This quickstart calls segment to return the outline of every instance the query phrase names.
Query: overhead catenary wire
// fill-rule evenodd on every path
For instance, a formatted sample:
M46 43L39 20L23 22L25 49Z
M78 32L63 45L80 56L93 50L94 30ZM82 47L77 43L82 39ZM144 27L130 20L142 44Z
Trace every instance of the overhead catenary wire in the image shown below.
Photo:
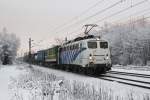
M130 8L138 6L140 4L144 3L144 1L148 1L149 0L146 0L139 2L131 6L133 7ZM138 14L142 12L142 13L146 11L149 11L150 9L150 8L143 10L139 12L137 12L131 15L133 15ZM138 20L132 21L132 23L136 23L140 20L136 19ZM143 19L149 19L150 17L150 16L146 16L148 17L144 17ZM146 13L141 15L142 17L146 15L145 14L150 12L146 12ZM120 25L125 25L126 23L122 24ZM120 21L118 20L113 23ZM119 13L118 12L118 14L119 14ZM115 14L114 13L114 15L115 15ZM112 17L113 17L113 16L112 15ZM101 21L102 21L102 20L101 19Z
M150 16L146 16L148 17L144 17L143 20L148 19L150 18ZM139 18L138 20L132 21L132 23L135 23L139 22Z
M139 14L144 13L145 16L145 13L143 12L150 13L146 11L150 11L150 8L146 8L146 9L139 11L136 12L127 17L127 18L131 16L133 16ZM119 22L124 19L122 18L119 19L114 22Z
M61 32L65 30L65 29L75 25L83 22L92 18L93 17L94 17L110 9L116 6L125 1L127 0L120 0L107 7L97 12L92 15L87 17L87 18L77 21L77 22L66 27L55 33L59 33L61 30ZM99 1L97 4L95 4L80 14L81 15L87 13L88 11L89 10L93 8L98 5L98 3L100 3L105 0L101 0L103 1ZM71 20L73 20L77 19L77 17L75 17ZM74 32L75 31L71 32L70 34ZM76 29L75 33L77 31ZM79 17L79 16L78 15L78 17ZM70 21L69 20L69 22L70 22ZM63 26L64 26L64 25L63 24ZM58 30L58 29L57 28L57 30ZM44 40L45 40L45 39L44 38Z
M84 19L79 22L75 23L76 24L83 22L90 19L91 18L92 18L110 9L116 6L126 0L121 0L109 6L108 7L101 10L90 16Z
M105 1L103 0L101 0L97 2L96 3L85 10L78 15L74 17L68 21L67 21L64 23L60 25L53 29L53 31L54 31L59 28L61 27L61 28L69 24L71 23L69 22L71 22L78 19L80 17L88 12L92 9L94 8L103 2Z
M133 5L119 11L110 15L103 18L94 22L94 23L98 23L102 21L117 15L128 10L132 8L140 5L146 2L147 1L149 0L144 0L142 1L141 1Z
M132 21L132 24L134 24L140 21L139 18L138 20ZM144 17L143 20L148 19L150 18L150 16L146 16L148 17ZM130 30L130 31L127 32L129 33L133 31L134 30ZM126 23L122 24L120 25L125 25ZM138 32L138 31L137 30L137 32Z
M94 23L98 23L104 20L112 17L117 15L130 9L140 5L146 2L147 1L149 0L144 0L142 1L141 1L133 5L119 11L110 15L103 18L99 20L94 22Z
M96 3L85 10L78 15L74 17L68 21L57 27L52 30L54 31L58 30L58 29L63 27L67 25L71 22L77 19L88 12L89 11L97 6L105 1L106 0L101 0L97 2ZM40 40L39 40L38 44L44 42L46 40L44 39ZM47 38L47 37L46 36L46 38Z
M90 19L102 13L103 13L108 10L122 3L123 2L127 0L120 0L118 1L103 9L97 12L92 15L89 16L74 23L64 28L57 32L55 33L60 33L58 32L63 31L68 28L81 23Z
M111 17L116 16L116 15L128 10L137 6L141 4L142 4L148 0L145 0L141 1L133 5L132 3L132 6L130 6L117 12L103 18L102 19L95 22L93 23L96 23L100 21L102 21ZM81 21L87 20L90 18L95 16L99 14L99 13L103 13L102 12L107 10L123 2L123 0L121 0L117 2L106 8L101 10L102 11L99 11L96 13L90 16L83 20ZM74 24L72 25L78 24L80 21ZM66 28L68 28L67 26ZM73 33L72 31L71 33ZM69 25L69 27L70 27L70 26ZM57 33L58 33L58 32L57 31Z

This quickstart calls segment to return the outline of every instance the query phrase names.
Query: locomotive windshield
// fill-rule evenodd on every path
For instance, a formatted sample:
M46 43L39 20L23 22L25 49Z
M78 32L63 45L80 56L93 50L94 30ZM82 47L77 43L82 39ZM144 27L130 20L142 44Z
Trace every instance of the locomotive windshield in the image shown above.
M88 48L94 49L97 48L97 42L88 42Z
M100 48L108 48L108 43L106 42L100 42Z

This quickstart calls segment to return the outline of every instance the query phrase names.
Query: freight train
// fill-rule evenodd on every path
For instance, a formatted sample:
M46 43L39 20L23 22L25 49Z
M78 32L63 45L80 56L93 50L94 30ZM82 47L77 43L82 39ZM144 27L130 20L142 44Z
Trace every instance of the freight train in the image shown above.
M109 70L110 70L112 65L111 60L111 56L109 47L109 43L105 40L95 36L91 35L85 35L87 36L79 37L78 37L70 41L65 42L63 45L55 46L51 48L45 50L41 50L31 56L32 59L31 60L32 63L39 64L44 66L57 68L69 71L77 72L81 72L87 74L97 74L104 73Z

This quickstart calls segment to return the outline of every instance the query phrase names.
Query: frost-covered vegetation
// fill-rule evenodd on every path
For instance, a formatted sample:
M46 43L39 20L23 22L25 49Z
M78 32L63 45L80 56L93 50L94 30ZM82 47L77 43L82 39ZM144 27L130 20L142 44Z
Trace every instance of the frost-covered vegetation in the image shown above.
M60 81L58 80L63 80L63 78L56 77L55 75L46 73L47 72L42 72L39 70L32 69L28 72L27 70L27 74L20 75L17 79L11 78L11 82L13 82L9 85L9 89L11 89L13 95L12 96L12 100L51 100L50 98L52 97L56 89L58 88L59 84L55 83L58 82Z
M11 100L150 100L150 94L144 93L146 94L139 94L131 90L123 94L122 93L116 94L112 88L111 90L111 87L106 86L101 83L100 82L98 87L93 86L95 85L93 84L92 84L81 82L74 80L71 81L71 80L64 79L63 77L57 77L56 75L47 73L48 72L43 72L40 70L31 69L30 71L23 75L20 75L19 78L11 78L11 84L9 85L9 89L11 90L13 95Z
M146 65L147 61L150 60L150 26L150 22L147 20L143 18L136 20L132 20L128 22L122 24L118 24L112 25L110 23L106 23L100 32L101 33L103 38L107 39L110 43L113 64L118 64L127 65L131 64L136 65Z
M12 62L12 60L14 60L17 54L17 51L20 43L18 38L17 38L15 34L11 33L8 33L6 29L4 28L2 32L0 32L0 63L4 62L2 63L4 63L5 60L7 60L6 63L8 61L9 64L13 63Z

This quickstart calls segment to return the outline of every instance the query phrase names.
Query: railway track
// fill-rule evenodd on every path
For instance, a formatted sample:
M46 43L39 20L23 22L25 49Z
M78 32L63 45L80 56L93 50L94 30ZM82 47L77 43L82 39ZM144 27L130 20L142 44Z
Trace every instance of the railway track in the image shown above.
M109 72L107 73L109 74L102 74L101 77L97 77L100 79L106 80L109 81L116 82L124 84L138 87L146 89L150 89L150 81L149 77L150 79L150 75L141 74L131 73L121 72L111 71ZM136 78L140 78L144 80L142 80L136 79ZM149 81L146 80L148 80L149 78ZM127 77L128 76L130 77Z
M150 75L144 74L133 73L125 72L112 71L110 71L107 73L114 74L124 75L131 76L139 77L146 78L150 78Z

